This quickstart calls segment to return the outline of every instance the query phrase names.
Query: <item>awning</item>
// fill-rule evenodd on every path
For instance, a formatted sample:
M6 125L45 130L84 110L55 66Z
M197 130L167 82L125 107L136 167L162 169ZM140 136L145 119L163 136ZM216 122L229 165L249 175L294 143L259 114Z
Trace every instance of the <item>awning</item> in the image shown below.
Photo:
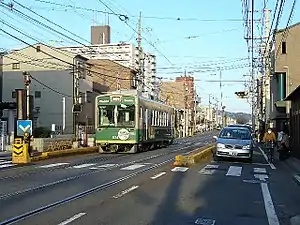
M287 103L285 102L287 101L277 101L273 104L278 108L282 108L280 107L285 108Z

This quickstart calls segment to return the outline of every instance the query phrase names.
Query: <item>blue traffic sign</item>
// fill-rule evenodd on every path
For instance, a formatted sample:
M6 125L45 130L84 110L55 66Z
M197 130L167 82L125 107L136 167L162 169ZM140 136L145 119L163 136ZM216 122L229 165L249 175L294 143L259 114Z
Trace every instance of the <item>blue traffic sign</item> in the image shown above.
M31 133L29 134L32 135L32 121L30 120L17 120L17 136L24 136L25 132Z

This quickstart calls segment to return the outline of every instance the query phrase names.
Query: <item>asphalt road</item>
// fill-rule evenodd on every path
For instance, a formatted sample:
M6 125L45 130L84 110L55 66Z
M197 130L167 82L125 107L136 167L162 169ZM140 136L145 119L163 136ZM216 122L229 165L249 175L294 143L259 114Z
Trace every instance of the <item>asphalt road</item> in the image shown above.
M0 170L0 203L1 207L0 214L0 221L2 221L62 200L95 187L104 187L112 181L119 182L118 179L134 175L134 173L141 172L165 165L171 162L177 154L183 154L197 148L212 142L212 133L208 133L186 139L176 140L175 144L170 147L138 154L128 155L92 155L76 157L63 158L37 163L24 167L17 167L8 169Z
M109 224L113 225L118 224L126 225L147 224L176 225L191 224L254 225L284 225L289 224L289 218L300 213L300 197L299 193L300 187L294 182L291 172L282 162L277 162L273 165L269 165L259 149L255 153L253 163L230 161L208 161L190 168L184 172L172 171L172 166L168 164L137 176L133 179L128 179L116 185L64 204L62 204L21 221L17 224L28 225L36 224L63 225L70 224L74 225L81 224ZM81 184L85 186L91 185Z

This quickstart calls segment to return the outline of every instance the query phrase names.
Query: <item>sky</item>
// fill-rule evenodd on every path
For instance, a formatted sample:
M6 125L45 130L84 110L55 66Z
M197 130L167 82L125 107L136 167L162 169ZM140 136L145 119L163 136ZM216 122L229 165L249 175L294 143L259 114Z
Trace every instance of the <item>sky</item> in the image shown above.
M86 1L70 0L17 0L22 4L73 33L71 34L38 17L15 3L13 7L27 14L73 38L75 34L82 38L75 38L81 43L78 43L26 20L23 16L19 16L17 12L0 7L0 27L32 44L36 42L1 23L1 19L30 35L41 42L58 46L71 46L85 44L90 40L90 25L103 25L109 22L112 32L111 43L122 41L136 43L139 12L141 12L142 36L142 43L143 49L157 55L157 77L163 77L162 82L187 73L194 77L196 81L196 90L201 100L202 105L208 105L209 94L213 96L212 100L213 104L220 99L221 94L219 81L221 72L222 80L223 104L229 112L251 112L250 104L244 99L237 99L234 92L246 90L245 81L249 81L248 52L246 42L244 38L244 30L241 0L213 0L209 1L193 0L178 1L174 0L153 0L149 1L133 0L90 0ZM0 31L0 50L25 47L25 45L4 34ZM279 28L285 27L293 1L288 1L285 6ZM299 11L296 10L292 18L292 23L300 21ZM256 10L263 9L263 0L255 0ZM268 8L274 10L275 0L269 0L267 4ZM127 22L123 21L119 14L128 16ZM102 12L113 12L118 15L108 15ZM8 4L11 0L1 0ZM256 13L256 18L260 17L261 13ZM230 80L236 82L225 82ZM100 2L105 2L106 6ZM259 27L258 22L255 27Z

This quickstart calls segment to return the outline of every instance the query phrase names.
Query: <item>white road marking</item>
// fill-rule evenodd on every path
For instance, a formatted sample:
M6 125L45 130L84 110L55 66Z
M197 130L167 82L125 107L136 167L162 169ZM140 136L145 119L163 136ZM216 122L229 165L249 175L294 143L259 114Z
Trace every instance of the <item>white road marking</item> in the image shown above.
M133 170L146 166L142 164L136 164L134 165L133 165L119 169L122 170Z
M38 167L40 168L49 168L58 166L70 164L68 163L53 163L55 164L51 164L40 166Z
M274 169L275 171L276 168L273 163L269 163L268 160L268 158L264 151L263 151L261 147L258 147L265 159L271 168L272 169Z
M184 167L176 167L171 170L173 172L185 172L190 168Z
M125 190L124 190L120 193L112 197L115 199L119 198L125 195L126 194L127 194L137 189L138 188L140 187L136 185L135 187L135 185L131 187Z
M166 174L166 172L162 172L160 173L155 175L150 178L153 179L153 180L158 178Z
M266 169L264 168L254 168L254 173L267 173Z
M79 213L70 218L58 224L59 225L65 225L70 223L80 218L85 215L87 214L85 213Z
M230 166L228 171L226 175L227 176L241 176L242 168L243 167L234 166Z
M254 177L257 179L265 181L268 177L268 175L264 174L254 174Z
M207 165L202 169L198 172L201 174L208 175L211 175L216 172L218 167L220 166L218 165L214 165L208 164L210 165Z
M269 166L269 164L267 163L257 163L253 162L249 163L245 162L242 164L248 164L260 166ZM232 164L241 164L241 162L229 162ZM212 160L211 163L218 163L218 161L216 161Z
M202 225L215 225L216 223L216 221L211 219L198 218L195 222L195 224Z
M72 167L78 169L80 168L84 168L96 165L95 163L86 163L88 164L83 164L75 166Z
M280 225L273 203L269 190L267 183L261 183L262 194L263 196L265 209L267 216L269 224L270 225ZM262 177L261 180L264 180Z
M7 164L9 164L13 162L11 161L6 161L2 160L4 161L0 161L0 165Z
M105 169L118 166L118 164L104 164L99 166L88 168L91 170L105 170Z
M2 164L1 166L0 164L0 168L6 168L14 166L16 166L16 164Z

